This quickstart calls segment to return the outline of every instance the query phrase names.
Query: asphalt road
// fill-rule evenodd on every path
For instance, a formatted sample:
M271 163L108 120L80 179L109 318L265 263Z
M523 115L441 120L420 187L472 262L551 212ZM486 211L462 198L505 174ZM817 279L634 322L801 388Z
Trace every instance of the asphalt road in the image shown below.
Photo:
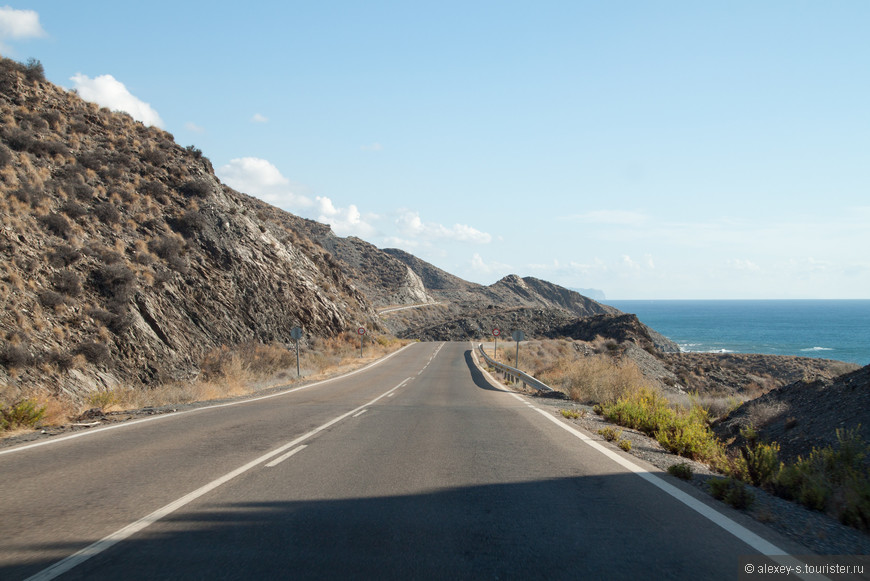
M80 437L0 451L0 579L621 579L737 579L740 555L801 549L730 512L719 525L703 514L714 503L668 477L649 476L646 465L611 447L588 443L554 417L553 408L493 387L473 364L469 343L417 343L365 371L271 398L165 416Z

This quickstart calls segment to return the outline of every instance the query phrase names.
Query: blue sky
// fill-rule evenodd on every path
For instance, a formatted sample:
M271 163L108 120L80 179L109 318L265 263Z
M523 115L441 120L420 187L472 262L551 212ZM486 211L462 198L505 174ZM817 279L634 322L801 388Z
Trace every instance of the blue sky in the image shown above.
M223 182L301 216L330 223L340 236L356 235L380 247L399 247L468 280L489 284L510 273L540 277L570 287L602 289L610 299L793 298L870 298L870 3L865 1L593 2L198 2L55 1L0 4L0 53L17 60L40 59L50 81L172 133L181 145L196 145L210 158Z

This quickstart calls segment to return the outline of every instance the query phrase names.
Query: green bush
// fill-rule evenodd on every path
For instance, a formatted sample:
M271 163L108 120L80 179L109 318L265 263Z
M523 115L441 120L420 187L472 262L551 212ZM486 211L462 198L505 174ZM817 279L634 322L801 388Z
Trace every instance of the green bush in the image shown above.
M598 430L598 434L602 436L606 441L611 442L618 440L621 435L622 431L614 428L610 426L603 428Z
M34 359L26 347L19 345L7 345L0 347L0 364L9 369L14 368L25 367L34 364Z
M91 393L87 397L87 402L91 407L98 408L103 411L116 404L120 403L120 398L115 390L102 389Z
M746 462L746 469L748 478L753 485L766 488L770 488L775 481L781 469L781 463L778 456L781 447L776 443L769 444L761 443L757 443L745 447L740 450Z
M55 213L51 213L39 219L49 232L66 239L72 232L72 227L70 223L63 215Z
M82 255L81 251L69 245L64 244L55 247L49 255L49 263L57 268L72 265L81 259Z
M34 400L28 398L8 407L4 407L0 410L1 422L3 429L18 427L34 427L44 417L46 409L45 406L41 406Z
M830 446L820 449L813 449L807 458L799 458L794 463L783 465L772 484L775 492L785 498L795 500L811 509L828 512L838 517L843 523L864 530L870 530L870 467L866 462L870 447L860 436L857 428L850 430L838 429L836 433L838 444L836 448Z
M667 471L671 475L684 480L691 480L693 476L693 472L692 468L688 463L684 462L679 462L681 463L674 464L668 467Z
M51 280L56 290L70 297L76 297L80 295L82 291L82 285L79 276L75 272L66 270L56 273Z
M630 451L632 446L631 441L624 439L623 439L618 442L618 445L623 451L628 452Z
M11 164L13 160L13 156L10 150L4 145L0 142L0 168L3 168Z
M191 180L184 183L178 188L181 193L188 197L200 198L204 198L210 195L211 191L211 185L204 178L199 180Z
M753 494L742 481L732 478L719 478L710 480L708 484L713 497L726 503L737 509L744 509L749 507L753 503L755 498Z
M715 437L710 429L706 410L696 405L688 409L673 407L663 395L651 389L643 388L623 396L616 401L602 405L603 415L612 422L631 428L637 429L655 438L665 449L691 459L708 462L717 466L723 465L725 458L724 447Z
M45 81L44 68L42 64L39 60L30 57L24 66L24 72L27 79L32 82L41 81Z
M105 344L92 341L84 341L76 346L71 353L84 356L87 361L95 365L101 365L109 363L111 359L111 353L109 348Z

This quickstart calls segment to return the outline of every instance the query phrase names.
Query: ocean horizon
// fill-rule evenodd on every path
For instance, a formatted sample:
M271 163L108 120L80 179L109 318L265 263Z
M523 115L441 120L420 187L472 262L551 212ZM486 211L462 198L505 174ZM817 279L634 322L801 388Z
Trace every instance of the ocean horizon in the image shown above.
M675 342L686 352L729 353L753 353L799 356L830 359L863 365L870 365L870 299L838 300L772 300L606 300L602 302L624 312L636 314L642 322Z

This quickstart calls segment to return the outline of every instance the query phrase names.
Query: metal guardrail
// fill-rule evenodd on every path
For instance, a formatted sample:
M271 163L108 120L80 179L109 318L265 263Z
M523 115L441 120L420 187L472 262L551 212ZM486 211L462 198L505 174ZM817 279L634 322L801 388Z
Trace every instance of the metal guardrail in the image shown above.
M523 384L543 392L554 392L555 390L532 376L518 369L506 365L496 361L487 355L481 342L478 347L481 355L488 364L500 371L516 382L523 382Z

